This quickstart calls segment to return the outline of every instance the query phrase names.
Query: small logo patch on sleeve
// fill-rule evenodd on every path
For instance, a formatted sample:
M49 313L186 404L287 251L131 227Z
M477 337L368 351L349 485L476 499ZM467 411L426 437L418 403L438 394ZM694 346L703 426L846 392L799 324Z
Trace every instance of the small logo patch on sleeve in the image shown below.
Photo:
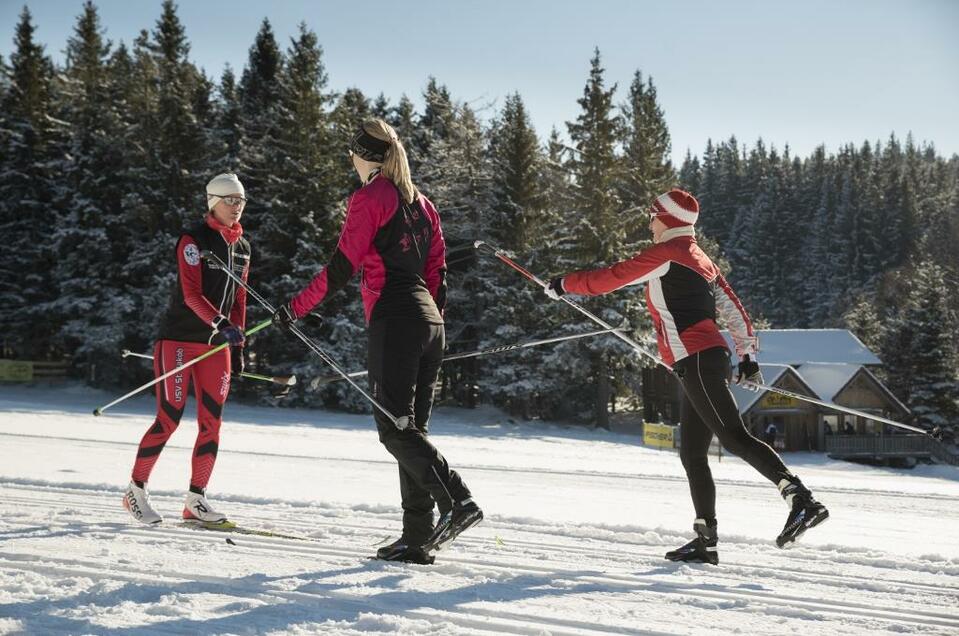
M188 265L195 266L199 264L200 258L199 250L196 244L190 243L184 249L184 259Z

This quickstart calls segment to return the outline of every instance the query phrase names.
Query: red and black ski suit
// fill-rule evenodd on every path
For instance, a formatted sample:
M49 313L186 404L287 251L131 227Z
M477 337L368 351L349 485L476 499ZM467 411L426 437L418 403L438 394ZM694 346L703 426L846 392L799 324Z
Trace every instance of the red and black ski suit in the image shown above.
M789 474L778 455L767 445L750 434L746 429L728 385L732 375L729 350L716 324L717 313L721 315L734 340L738 356L749 354L754 358L758 348L758 341L747 312L719 270L697 244L692 228L674 228L663 234L664 240L626 260L604 269L571 274L563 278L563 287L567 292L584 295L600 295L628 286L646 283L646 302L654 323L660 355L674 369L683 389L680 417L682 427L680 455L686 472L697 517L715 522L715 487L708 464L707 452L714 433L726 449L742 458L776 485Z
M231 227L222 226L209 214L204 222L181 234L176 247L177 284L162 324L160 336L154 347L154 370L157 377L207 352L225 341L214 325L224 318L237 327L244 328L246 316L246 292L221 271L210 267L199 255L204 250L210 250L226 263L245 281L248 277L251 252L249 242L242 237L242 228L238 223ZM191 381L195 392L199 428L192 459L191 489L201 491L206 488L216 460L223 408L229 392L231 376L231 355L242 355L229 347L156 384L157 412L155 421L141 440L132 474L133 481L146 482L166 443L178 426L183 413Z
M446 296L445 246L438 213L429 200L419 193L410 205L402 201L395 185L385 176L374 174L349 200L345 222L335 253L328 264L289 305L299 319L343 286L358 270L361 274L361 290L369 332L368 351L369 382L372 395L394 416L409 424L401 429L377 409L373 409L380 440L398 461L404 525L403 538L408 545L421 545L432 533L434 501L443 514L471 495L461 478L427 437L435 384L443 358L445 333L442 314Z

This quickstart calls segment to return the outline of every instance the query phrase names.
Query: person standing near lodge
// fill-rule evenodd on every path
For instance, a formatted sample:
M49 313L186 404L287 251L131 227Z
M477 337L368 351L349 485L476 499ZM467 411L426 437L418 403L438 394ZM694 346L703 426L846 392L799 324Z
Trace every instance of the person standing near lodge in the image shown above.
M765 441L770 447L774 448L776 439L778 435L778 430L776 424L770 420L764 432L764 437Z
M328 265L296 296L277 310L273 323L287 327L342 288L358 270L362 272L361 290L368 327L368 366L371 394L396 418L396 422L374 408L379 439L398 462L404 529L397 541L376 551L379 559L425 564L435 561L431 551L438 549L484 518L465 483L428 438L428 425L445 342L443 311L446 299L445 246L438 213L431 202L417 190L412 181L405 149L394 129L380 118L365 121L350 141L349 156L362 184L351 196L338 245ZM433 526L433 504L439 508L440 520Z
M740 457L777 486L789 509L785 525L775 542L782 548L828 518L828 511L783 463L777 452L748 432L727 383L732 379L731 355L715 321L721 315L734 339L739 361L736 383L763 383L757 360L758 342L746 311L717 267L696 243L694 227L699 215L699 205L694 196L677 188L655 198L649 216L654 246L608 268L579 272L552 279L544 291L554 300L567 293L592 296L605 294L628 286L646 283L646 301L655 326L659 351L663 360L672 367L683 389L680 418L682 429L680 455L688 480L696 516L694 523L695 539L666 555L667 560L718 564L718 538L715 505L715 486L708 463L708 449L714 434L725 448Z
M161 327L160 337L154 347L154 370L157 377L227 342L231 346L156 384L157 414L154 422L141 439L123 505L137 521L149 524L161 523L162 517L150 504L146 483L165 445L178 426L184 411L187 395L192 381L197 403L198 433L192 457L192 472L182 516L186 520L213 523L226 521L226 515L216 511L204 495L216 461L223 408L229 392L232 376L243 373L243 353L246 312L246 291L222 272L209 266L201 257L202 250L212 251L245 281L249 275L251 249L240 222L247 201L244 187L235 174L219 174L206 185L208 211L204 219L180 236L176 245L177 283Z

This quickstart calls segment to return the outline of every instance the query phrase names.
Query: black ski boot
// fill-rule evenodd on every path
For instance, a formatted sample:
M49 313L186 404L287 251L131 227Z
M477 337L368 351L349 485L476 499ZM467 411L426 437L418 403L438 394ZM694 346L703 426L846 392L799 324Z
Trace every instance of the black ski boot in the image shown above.
M790 509L785 526L777 538L776 543L779 548L784 548L787 544L797 541L804 533L808 529L816 526L828 519L829 513L825 506L814 499L811 493L796 476L791 476L779 482L780 492Z
M427 553L440 550L455 539L459 534L481 522L483 518L483 511L470 499L456 503L452 509L441 516L431 536L422 546L422 550Z
M705 563L718 565L718 554L717 549L718 539L716 522L707 523L705 519L696 519L694 523L694 530L697 536L692 541L677 549L666 553L665 558L671 561L682 562Z
M418 564L434 564L434 558L418 546L410 546L405 538L401 538L388 545L378 549L376 555L376 559L390 561L397 561Z

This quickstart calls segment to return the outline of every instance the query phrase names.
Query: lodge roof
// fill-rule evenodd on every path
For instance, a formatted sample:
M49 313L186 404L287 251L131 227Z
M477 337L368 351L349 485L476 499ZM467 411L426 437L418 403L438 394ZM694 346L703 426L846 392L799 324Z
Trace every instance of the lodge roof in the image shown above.
M823 402L835 404L834 400L857 375L862 373L872 380L886 399L904 414L909 414L909 409L897 399L869 369L863 365L847 364L808 363L797 366L761 363L760 368L764 378L764 385L775 386L786 375L792 375L815 397ZM731 383L730 387L738 405L740 413L744 414L754 407L767 391L754 392Z
M845 329L769 329L757 331L760 347L758 358L762 363L784 364L794 366L812 363L825 363L859 365L881 365L879 358L872 352L851 332ZM735 351L730 334L724 330L723 334L731 349Z

